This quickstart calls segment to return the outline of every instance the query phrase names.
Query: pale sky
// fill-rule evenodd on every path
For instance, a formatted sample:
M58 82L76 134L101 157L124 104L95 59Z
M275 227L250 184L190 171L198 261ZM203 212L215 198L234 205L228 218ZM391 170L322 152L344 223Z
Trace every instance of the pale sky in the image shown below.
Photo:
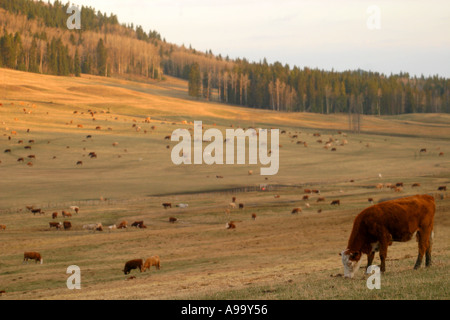
M228 55L232 58L243 57L256 62L266 58L269 63L279 61L283 64L337 71L361 69L381 72L386 74L408 72L412 75L437 75L450 78L450 0L387 0L383 1L347 0L144 0L70 0L76 5L89 6L108 14L115 13L121 23L131 23L142 26L145 31L156 30L170 43L190 45L200 51L212 50L214 54ZM371 5L379 9L379 20L375 11L370 11ZM380 29L369 29L368 22L371 27L379 23Z

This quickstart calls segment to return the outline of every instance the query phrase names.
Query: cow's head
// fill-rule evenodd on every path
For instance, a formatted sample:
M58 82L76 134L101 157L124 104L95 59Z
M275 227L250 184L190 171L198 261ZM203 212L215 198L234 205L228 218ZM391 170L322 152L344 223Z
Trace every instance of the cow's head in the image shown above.
M356 251L356 252L346 249L340 253L344 267L344 277L353 278L354 275L359 268L361 263L361 252Z

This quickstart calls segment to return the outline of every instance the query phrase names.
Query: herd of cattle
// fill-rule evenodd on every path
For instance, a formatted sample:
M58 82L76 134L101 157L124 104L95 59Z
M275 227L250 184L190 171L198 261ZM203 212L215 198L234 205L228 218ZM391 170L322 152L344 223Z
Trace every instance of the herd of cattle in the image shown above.
M434 196L424 194L382 201L365 209L355 218L352 231L349 238L347 248L340 253L344 269L344 276L352 278L360 266L362 253L367 255L368 267L372 263L375 253L379 252L381 263L381 272L385 271L385 263L387 255L387 248L395 241L405 242L410 240L415 236L418 242L419 252L414 268L418 269L421 265L424 254L426 258L426 267L431 266L431 253L433 233L434 217L436 207ZM159 270L161 266L160 258L156 255L145 260L141 259L133 259L126 262L123 271L126 276L134 269L144 272L154 266ZM44 259L39 252L24 252L23 263L33 260L42 264ZM62 222L50 222L50 228L69 230L72 226L69 220ZM101 223L83 225L83 229L95 231L104 231ZM116 225L109 226L110 231L114 229L125 229L129 225L125 220ZM144 221L135 221L130 225L137 228L146 228ZM228 221L225 229L236 229L236 223L241 221ZM34 214L38 213L45 214L41 209L36 209L31 206L27 206L28 210ZM316 193L320 195L320 191L315 192L306 188L304 192L309 194ZM172 204L167 202L162 204L164 208L171 208ZM298 213L302 212L301 208L293 208L292 213ZM71 208L75 213L79 213L79 207L72 206ZM256 220L256 213L251 213L251 219ZM169 222L177 222L176 218L170 217ZM232 204L236 203L236 197L232 197ZM72 215L67 212L63 211L64 216ZM6 230L6 226L0 225L0 229ZM227 207L226 214L231 213ZM339 204L340 200L332 200ZM447 188L438 188L443 191ZM241 210L245 206L239 206ZM303 197L304 200L310 197Z
M381 271L385 271L385 262L387 254L387 248L395 241L408 241L416 235L419 243L419 254L414 268L420 267L424 254L426 258L426 266L431 266L431 248L435 208L435 202L433 197L428 195L418 195L381 202L375 205L373 196L367 199L371 206L361 212L355 219L347 247L341 254L344 267L344 275L351 278L359 267L362 254L366 254L368 258L368 267L372 262L375 252L379 252L381 261ZM159 256L153 256L145 260L135 259L126 262L123 271L125 276L135 269L143 272L154 266L160 270L161 264ZM62 210L61 215L65 221L57 222L53 221L49 222L49 228L59 230L69 230L73 228L72 222L68 220L80 212L79 207L71 206L72 212ZM306 208L311 208L309 201L316 197L316 203L327 202L318 189L305 189L302 198ZM393 184L389 183L379 183L374 187L379 190L388 189L401 193L406 186L401 182ZM331 138L327 141L317 140L318 143L325 143L324 149L330 148L334 145L344 146L349 142L345 139L339 140ZM40 253L26 251L24 255L23 263L33 260L42 264L43 259ZM104 231L103 223L82 224L82 229L97 232ZM236 197L233 197L225 212L230 218L230 210L238 208L244 210L244 203L236 203ZM121 221L120 223L107 226L108 231L118 229L125 229L129 226L127 221ZM23 162L28 161L27 165L32 167L36 154L30 154L26 157L18 157L17 162ZM30 206L25 207L34 215L38 214L45 215L43 209ZM133 222L130 226L142 229L148 228L142 220ZM228 220L225 228L235 230L237 221ZM329 204L333 206L341 206L341 199L332 198ZM28 138L28 145L23 147L27 150L31 150L35 140ZM296 207L291 210L291 214L298 214L302 212L302 207ZM164 209L171 209L173 204L165 201L162 205ZM142 129L135 122L131 127L138 132ZM53 220L58 218L59 212L54 211L51 215ZM87 155L91 158L97 158L97 152L91 152ZM179 220L171 215L168 222L174 223ZM295 143L308 147L307 142L299 140ZM7 140L12 140L12 136L16 136L17 132L13 130ZM437 191L447 191L446 186L439 186ZM299 135L291 135L291 142L295 142ZM88 110L94 121L96 112ZM176 204L180 208L187 208L188 204ZM9 148L3 151L7 154L11 154L13 150ZM410 187L415 188L420 187L420 183L415 183ZM251 212L251 219L256 220L256 214ZM76 165L81 166L84 162L77 160ZM6 230L6 225L0 225L0 230ZM419 153L426 153L427 149L421 149ZM25 140L21 139L16 143L23 144ZM101 126L96 126L95 130L102 130ZM320 133L315 133L313 137L320 137ZM90 139L93 135L87 135L85 139ZM170 140L170 136L165 136L164 140ZM113 146L117 147L118 143L114 141ZM323 208L319 208L317 212L321 213ZM443 152L439 152L439 156L444 156ZM149 117L144 122L149 123ZM78 128L84 128L79 123ZM335 146L331 151L337 151ZM251 169L248 174L253 175ZM224 178L218 174L217 178ZM274 198L281 198L278 194ZM26 133L31 133L29 128ZM157 129L153 125L152 130Z

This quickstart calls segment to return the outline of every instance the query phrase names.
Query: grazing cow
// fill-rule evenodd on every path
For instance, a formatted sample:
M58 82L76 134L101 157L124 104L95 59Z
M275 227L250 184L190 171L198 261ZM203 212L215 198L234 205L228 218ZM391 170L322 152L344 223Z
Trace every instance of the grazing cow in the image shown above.
M49 222L49 226L51 230L52 227L55 227L57 229L61 229L63 226L64 225L60 222Z
M6 230L6 226L4 225L0 225L0 230Z
M127 228L127 221L123 220L125 221L120 222L120 223L117 227L118 229L122 229Z
M253 212L251 216L254 221L256 218L256 214L254 213Z
M274 195L274 198L280 198L280 195Z
M340 205L340 200L333 200L331 203L331 205Z
M308 200L309 199L309 195L304 195L303 198L303 200Z
M161 266L161 264L160 259L158 255L156 255L146 259L146 260L144 264L143 269L144 273L147 269L151 269L152 266L156 266L154 267L158 270L160 270Z
M398 184L397 182L395 186L398 187L403 187L403 185L404 187L403 182L398 182Z
M144 222L142 221L136 221L132 223L131 226L134 227L140 228L142 224L143 226L144 224Z
M6 149L5 148L4 153L11 153L11 149Z
M169 222L174 223L177 221L177 218L173 217L169 217Z
M236 198L234 195L232 198L232 202L235 203L236 202Z
M447 190L446 186L439 186L438 189L438 191L446 191Z
M308 193L311 194L312 193L311 189L304 189L304 193Z
M169 208L173 208L172 207L171 203L164 203L161 205L163 205L165 209Z
M236 209L236 205L233 201L232 203L229 203L229 207L234 209L235 207Z
M332 151L337 151L337 149L333 147L331 150Z
M62 216L65 217L72 217L72 214L63 210L62 212Z
M291 212L291 214L299 214L297 213L302 212L301 208L294 208Z
M403 190L403 188L401 187L395 187L394 191L395 189L395 192L402 192Z
M58 212L53 212L52 215L52 219L53 219L57 218L58 214Z
M423 152L427 152L427 149L425 148L421 148L423 149L420 149L421 154Z
M416 183L412 184L412 187L420 187L421 186L420 183Z
M181 204L177 204L176 207L185 208L189 207L188 206L188 204L187 204L179 203Z
M79 207L75 206L70 206L70 209L74 210L76 214L77 212L77 215L79 211Z
M313 188L312 193L320 194L320 191L315 189L314 190Z
M239 203L239 209L243 209L244 208L244 204L243 203Z
M26 209L30 211L34 209L34 206L26 206Z
M439 156L444 156L444 154L445 153L441 152L440 151Z
M373 204L374 201L373 198L368 198L368 202L372 204Z
M26 146L23 148L27 149L31 149L31 146Z
M383 188L383 184L382 183L378 183L376 186L377 189L381 190Z
M234 222L230 221L231 222L227 222L226 227L226 229L234 229L236 228L236 224L235 226Z
M113 225L108 226L109 231L111 232L111 230L113 230L117 229L117 227L115 224Z
M81 161L77 161L76 165L81 165L84 163Z
M17 162L24 162L24 158L22 157L20 158L19 159L18 157Z
M325 197L320 197L315 201L318 202L324 202L325 201Z
M30 159L36 159L36 156L34 155L28 155L27 157Z
M122 270L124 273L126 275L130 273L132 269L139 269L141 273L143 270L143 260L141 259L135 259L127 262L126 263L123 270Z
M90 152L89 155L90 158L97 158L97 156L95 152Z
M216 178L221 179L224 177L220 175L216 175Z
M344 276L352 278L360 266L362 254L367 254L369 267L372 263L376 251L379 251L381 263L380 270L385 273L385 262L387 255L388 246L394 241L405 242L411 240L415 233L418 241L419 254L415 264L414 269L418 269L422 263L423 255L426 254L426 266L431 266L431 246L435 209L435 202L433 197L428 195L417 195L383 202L382 202L365 209L355 218L352 231L348 243L347 248L341 252L342 260L344 267Z
M72 226L71 222L69 221L64 221L63 224L64 229L67 230L71 228Z
M321 213L322 211L322 209L319 209L317 212L317 213Z
M43 259L40 253L36 252L24 252L24 258L23 263L28 263L28 259L35 260L36 263L40 262L40 264L43 264Z
M40 213L41 215L42 211L39 207L39 209L32 209L31 211L35 216L36 213Z

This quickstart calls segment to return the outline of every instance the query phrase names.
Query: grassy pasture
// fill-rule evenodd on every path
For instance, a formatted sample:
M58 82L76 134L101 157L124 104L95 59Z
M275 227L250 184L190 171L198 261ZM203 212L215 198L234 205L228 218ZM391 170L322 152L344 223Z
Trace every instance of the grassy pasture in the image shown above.
M393 117L363 117L362 134L347 132L347 115L291 114L229 106L213 102L196 101L188 97L186 83L177 79L150 83L90 76L71 78L47 76L0 69L0 223L8 227L0 232L0 289L7 292L0 299L449 299L448 285L450 230L450 198L448 192L437 192L437 186L450 185L450 115L405 115ZM381 199L416 194L431 193L438 195L432 268L412 271L418 249L416 242L396 243L389 248L386 274L382 275L382 290L367 290L362 270L354 281L335 276L342 272L339 252L345 248L354 217L369 204L367 198ZM206 165L174 166L169 158L174 143L163 138L178 128L192 129L194 120L202 120L205 127L220 129L258 127L286 130L280 137L280 170L276 176L259 176L260 165ZM144 258L156 254L161 256L162 270L143 273L132 271L136 278L128 281L121 271L126 260ZM80 212L71 218L73 229L65 231L50 230L51 212L69 210L70 205L80 205ZM105 227L122 221L144 220L148 228L91 232L82 229L83 224L101 222ZM81 268L82 290L73 291L66 288L66 268L73 263ZM40 251L44 258L44 265L22 264L23 251ZM318 195L302 201L304 187L319 189L326 202L317 202ZM402 192L375 188L377 183L400 183L406 184ZM261 184L274 185L267 191L236 192L233 188L256 187ZM225 213L233 195L246 206ZM316 140L326 141L331 137L340 142L332 144L338 151L332 152ZM162 202L187 203L190 207L163 209ZM24 208L28 205L44 208L45 215L33 215ZM238 221L236 230L226 230L225 225L228 220ZM290 214L293 207L302 207L302 214ZM333 199L341 199L341 206L330 206ZM175 225L168 222L170 215L179 218ZM97 159L88 158L89 152L97 152ZM412 183L421 183L420 188L411 188ZM251 220L251 213L257 213L256 221ZM37 159L26 159L32 153ZM426 154L418 151L427 147ZM297 141L307 142L307 147Z

